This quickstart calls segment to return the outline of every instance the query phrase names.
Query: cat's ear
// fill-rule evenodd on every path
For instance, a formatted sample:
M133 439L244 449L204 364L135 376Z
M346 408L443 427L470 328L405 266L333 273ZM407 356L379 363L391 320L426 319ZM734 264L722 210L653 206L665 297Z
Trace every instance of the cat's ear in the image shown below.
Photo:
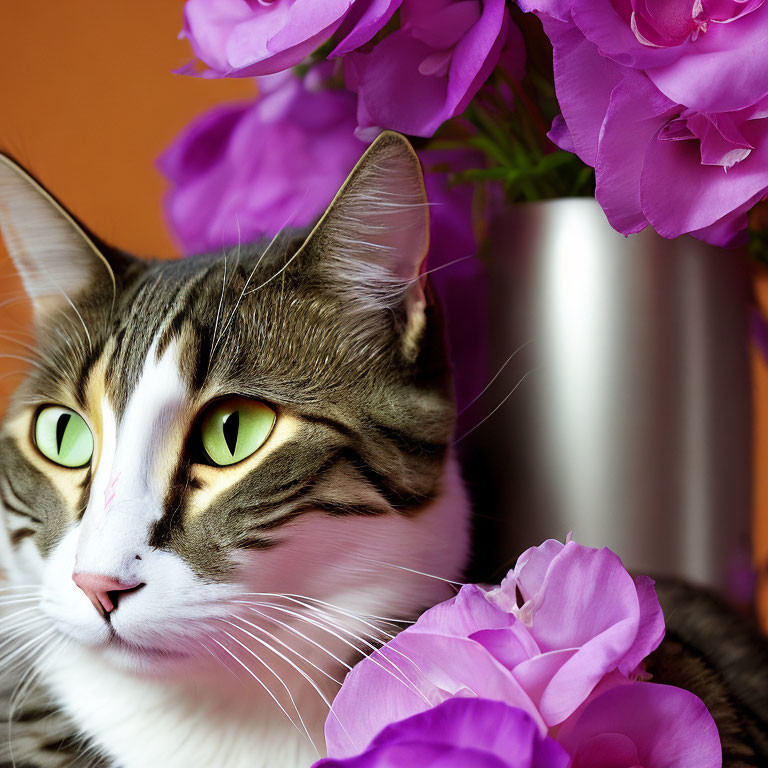
M424 322L425 299L422 270L429 246L429 210L420 161L410 143L401 134L385 131L371 145L357 164L302 248L312 248L323 268L331 271L336 290L341 290L355 304L362 308L391 307L402 304L405 308L406 338L412 338L419 334Z
M25 290L33 303L36 321L72 302L74 297L104 280L108 281L114 296L115 284L114 272L108 261L72 216L37 182L17 164L5 155L0 154L0 229L10 256L19 272Z

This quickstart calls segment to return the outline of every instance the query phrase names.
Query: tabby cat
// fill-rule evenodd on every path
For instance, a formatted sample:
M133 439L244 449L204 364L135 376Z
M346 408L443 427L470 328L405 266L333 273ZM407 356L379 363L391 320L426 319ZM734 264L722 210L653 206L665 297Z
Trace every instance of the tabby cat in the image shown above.
M288 232L273 240L175 262L143 262L94 239L32 179L7 159L0 158L0 225L35 311L37 338L30 374L13 398L0 438L0 768L112 767L117 768L304 768L323 750L322 729L329 703L348 667L399 629L399 621L452 594L446 580L460 579L468 554L469 505L450 445L455 413L440 318L421 272L428 245L428 213L419 161L405 139L386 132L371 146L314 230ZM768 650L756 631L712 598L677 584L659 586L670 632L648 667L656 679L692 689L707 702L719 723L727 767L768 765Z
M322 750L322 725L345 668L396 631L388 619L410 617L452 593L447 583L416 571L457 579L467 560L469 506L450 447L455 411L441 324L420 274L428 245L428 211L419 161L406 140L387 133L371 146L315 229L219 253L170 262L141 261L95 240L28 176L7 160L0 164L0 215L5 240L34 307L38 336L31 372L14 397L0 436L2 598L0 719L11 709L11 724L0 732L0 766L86 766L95 758L122 768L308 767Z

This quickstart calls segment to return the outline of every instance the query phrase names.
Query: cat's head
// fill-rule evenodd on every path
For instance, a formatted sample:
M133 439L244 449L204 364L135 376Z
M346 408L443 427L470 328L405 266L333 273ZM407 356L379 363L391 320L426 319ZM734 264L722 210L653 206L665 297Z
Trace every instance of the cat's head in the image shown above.
M354 613L407 616L445 596L445 584L415 571L455 578L460 574L467 548L466 503L449 454L454 415L450 373L439 323L422 274L428 243L428 210L418 158L404 138L386 133L372 145L314 229L179 261L144 261L99 244L34 181L6 158L0 162L0 221L7 246L34 306L37 337L31 371L14 398L0 434L0 566L17 589L42 587L42 612L56 631L121 665L146 667L167 659L202 655L240 627L232 618L260 604L310 599Z

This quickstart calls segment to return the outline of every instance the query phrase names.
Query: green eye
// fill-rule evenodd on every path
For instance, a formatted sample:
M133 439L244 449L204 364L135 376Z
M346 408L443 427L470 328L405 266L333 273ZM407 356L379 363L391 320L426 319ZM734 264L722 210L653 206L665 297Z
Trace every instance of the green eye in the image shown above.
M89 463L93 453L93 438L90 430L83 418L75 412L62 406L47 406L39 412L35 425L34 437L37 448L45 457L60 465L71 468L81 468Z
M234 398L216 402L204 416L201 426L201 437L204 450L211 462L219 466L226 466L235 464L250 456L262 446L271 432L276 416L274 411L263 403L245 398Z

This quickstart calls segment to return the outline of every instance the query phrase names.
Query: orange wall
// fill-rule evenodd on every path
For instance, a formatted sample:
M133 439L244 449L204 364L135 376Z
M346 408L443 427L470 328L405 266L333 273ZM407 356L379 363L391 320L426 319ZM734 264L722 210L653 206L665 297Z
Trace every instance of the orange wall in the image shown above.
M33 2L3 2L0 6L0 151L8 152L26 167L95 232L112 243L139 254L171 257L176 251L164 224L160 202L165 186L154 166L154 159L190 119L217 102L252 98L254 85L246 80L207 81L170 74L191 57L187 42L176 39L182 24L182 0L78 0L74 3L57 0L37 0ZM22 302L0 307L0 332L5 334L29 331L27 309ZM20 285L0 243L0 304L19 293ZM0 407L19 378L11 373L24 365L15 359L0 358ZM24 355L24 349L6 339L0 339L0 354Z
M756 348L753 351L754 457L754 544L755 560L758 576L758 612L763 628L768 632L768 363ZM768 319L768 267L756 272L755 287L756 298L764 316Z

